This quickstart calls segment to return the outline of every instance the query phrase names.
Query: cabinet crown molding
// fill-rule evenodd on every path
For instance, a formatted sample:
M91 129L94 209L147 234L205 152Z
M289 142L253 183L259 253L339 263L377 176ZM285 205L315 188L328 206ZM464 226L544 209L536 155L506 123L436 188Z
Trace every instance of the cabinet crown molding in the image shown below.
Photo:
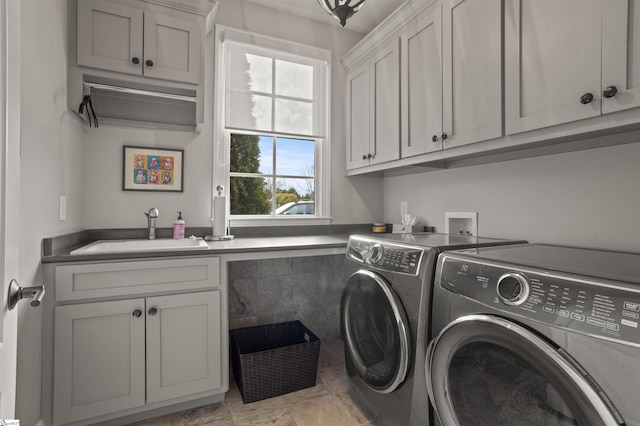
M432 4L439 0L408 0L397 9L376 27L357 44L345 55L341 59L343 66L346 70L351 70L392 35L397 32L413 18Z
M206 17L211 13L215 14L218 4L218 0L139 0L145 3L152 4L188 13Z

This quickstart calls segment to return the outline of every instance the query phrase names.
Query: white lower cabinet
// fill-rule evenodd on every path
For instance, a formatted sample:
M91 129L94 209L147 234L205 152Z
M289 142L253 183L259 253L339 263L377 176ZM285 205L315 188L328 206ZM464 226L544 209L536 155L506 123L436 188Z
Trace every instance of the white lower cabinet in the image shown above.
M63 424L143 406L145 402L145 335L144 298L131 300L91 303L56 307L55 318L54 424Z
M90 424L103 420L137 413L163 405L224 393L228 382L224 373L229 369L224 364L227 350L225 292L227 287L220 284L219 258L66 265L56 267L56 296L58 304L54 308L53 424ZM87 292L91 296L107 294L110 299L119 287L126 296L123 300L79 300L77 293ZM143 294L129 295L133 288L144 288ZM171 272L190 271L181 274Z
M147 402L152 403L219 388L221 384L220 358L221 354L220 348L221 332L219 311L220 303L220 291L153 297L146 300L147 314L146 320Z

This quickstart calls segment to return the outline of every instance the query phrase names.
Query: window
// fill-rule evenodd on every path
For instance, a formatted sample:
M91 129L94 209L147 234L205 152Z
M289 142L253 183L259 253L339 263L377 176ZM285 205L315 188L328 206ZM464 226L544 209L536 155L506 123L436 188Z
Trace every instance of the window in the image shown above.
M272 136L263 136L232 133L230 137L230 211L232 215L269 215L273 212L277 215L304 214L315 215L315 141ZM304 208L294 207L294 203L300 203Z
M218 117L215 121L222 124L219 133L224 148L216 150L218 168L224 167L224 179L228 186L229 211L232 220L273 219L283 220L294 218L316 219L329 217L328 188L328 119L330 52L311 47L218 26L216 32L218 43L217 55L218 83L222 88L223 100L218 99ZM220 171L213 176L223 176Z

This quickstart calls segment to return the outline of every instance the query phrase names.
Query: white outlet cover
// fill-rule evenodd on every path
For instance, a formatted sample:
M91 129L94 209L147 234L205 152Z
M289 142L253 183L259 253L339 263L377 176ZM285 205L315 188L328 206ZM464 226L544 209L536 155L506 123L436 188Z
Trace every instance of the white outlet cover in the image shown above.
M460 230L452 229L456 226L452 224L458 223L463 221L467 223L464 230L463 234L470 235L466 233L468 232L474 236L478 236L478 212L445 212L445 234L458 234Z

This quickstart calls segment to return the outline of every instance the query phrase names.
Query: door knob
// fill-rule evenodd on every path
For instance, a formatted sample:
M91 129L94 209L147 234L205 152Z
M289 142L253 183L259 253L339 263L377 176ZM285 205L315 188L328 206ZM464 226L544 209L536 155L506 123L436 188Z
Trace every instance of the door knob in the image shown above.
M20 300L25 299L31 299L29 303L30 307L37 307L41 304L45 291L44 285L31 287L21 287L15 279L11 279L8 292L8 309L11 310L15 307Z
M603 91L603 97L608 98L614 97L617 93L617 87L615 86L607 86Z
M583 104L589 104L593 99L593 95L590 93L584 93L580 98L580 103Z

